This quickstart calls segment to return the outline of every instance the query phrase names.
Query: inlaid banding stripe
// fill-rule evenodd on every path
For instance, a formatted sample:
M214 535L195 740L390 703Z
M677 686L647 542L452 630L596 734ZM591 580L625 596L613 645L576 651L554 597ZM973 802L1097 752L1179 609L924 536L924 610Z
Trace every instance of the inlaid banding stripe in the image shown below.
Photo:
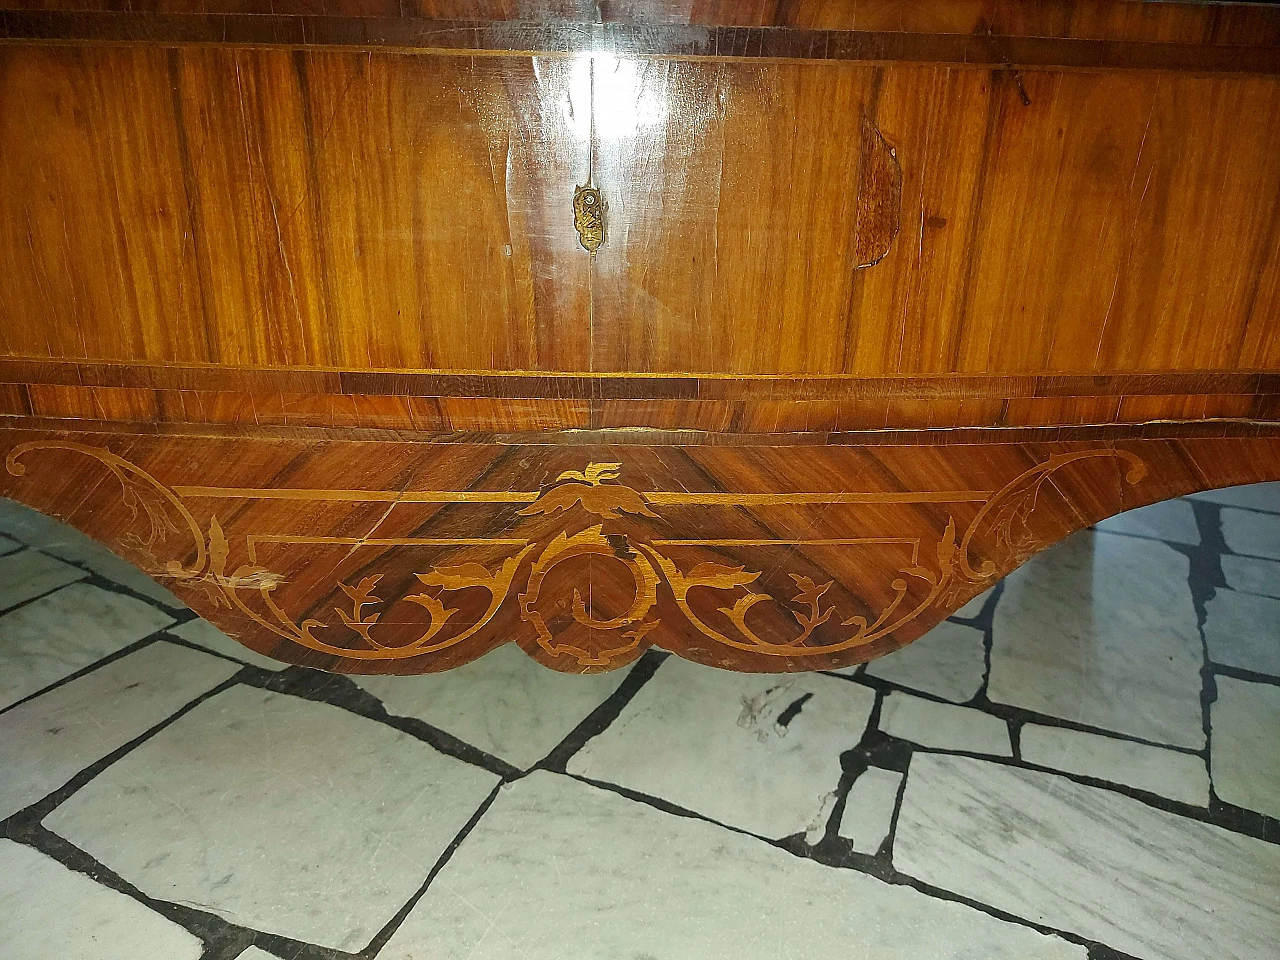
M1019 37L964 33L915 33L879 30L816 30L785 27L747 27L665 24L436 20L302 15L77 11L4 11L0 16L0 40L72 43L142 43L167 46L212 44L255 47L380 49L437 54L573 55L581 53L670 58L932 63L981 68L1016 66L1121 70L1148 69L1261 74L1280 74L1280 50L1274 47L1048 37Z

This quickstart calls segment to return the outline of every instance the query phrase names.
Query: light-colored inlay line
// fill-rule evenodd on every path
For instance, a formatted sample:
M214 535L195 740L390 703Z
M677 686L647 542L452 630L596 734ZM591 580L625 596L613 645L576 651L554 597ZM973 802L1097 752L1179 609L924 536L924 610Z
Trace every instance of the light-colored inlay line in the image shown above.
M174 491L182 498L228 498L355 502L451 503L532 503L541 496L542 491L407 491L402 494L394 491L287 488L232 488L197 486L174 486ZM655 505L714 505L747 506L776 504L789 505L853 503L946 503L987 501L994 495L993 491L959 490L955 491L888 492L856 492L732 493L669 491L642 492L644 499Z
M270 543L390 546L416 545L455 546L498 545L509 545L524 546L529 542L525 539L513 538L376 538L273 535L252 535L247 539L256 543Z
M851 538L845 539L657 539L648 542L654 546L764 546L787 545L857 545L880 544L917 545L920 538Z
M642 493L646 500L656 505L708 504L740 505L861 503L976 502L988 500L995 494L991 491L962 491L889 492L769 493L714 493L654 491Z
M193 486L176 486L172 489L182 498L196 498L200 497L358 502L392 502L441 503L471 502L524 503L534 502L540 494L536 491L409 491L402 493L395 491L290 488L232 488Z

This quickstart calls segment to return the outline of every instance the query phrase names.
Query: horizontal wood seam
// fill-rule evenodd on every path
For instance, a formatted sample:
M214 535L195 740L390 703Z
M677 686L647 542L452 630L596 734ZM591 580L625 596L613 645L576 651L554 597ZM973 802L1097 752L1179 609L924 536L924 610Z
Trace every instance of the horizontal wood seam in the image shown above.
M1255 372L1181 371L1139 373L991 375L951 374L866 377L850 376L813 376L635 375L516 372L480 373L360 371L135 364L0 357L0 383L190 391L221 393L566 400L688 400L833 401L883 397L944 400L1137 396L1280 396L1280 374Z
M485 53L516 55L587 53L686 59L725 59L932 63L983 68L1014 66L1122 70L1168 70L1238 74L1280 74L1280 48L1270 46L1216 45L1152 41L934 33L656 24L501 21L437 21L406 18L334 17L305 14L258 14L0 10L0 39L12 42L94 43L141 43L166 46L204 44L298 48L386 49L430 54Z

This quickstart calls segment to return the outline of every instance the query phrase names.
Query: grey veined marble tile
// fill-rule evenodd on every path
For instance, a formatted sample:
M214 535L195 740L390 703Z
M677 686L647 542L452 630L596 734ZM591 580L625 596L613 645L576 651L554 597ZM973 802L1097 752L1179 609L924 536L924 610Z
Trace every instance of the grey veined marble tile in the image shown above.
M85 566L107 579L124 585L165 605L179 608L184 605L164 587L105 547L69 525L12 501L0 499L0 530L10 532L20 541L67 561Z
M205 620L197 617L167 631L184 640L226 657L230 657L263 669L278 671L286 668L290 665L258 653L246 647Z
M1234 506L1280 512L1280 482L1267 482L1206 491L1191 495L1196 499L1201 499Z
M1280 819L1280 686L1247 682L1219 675L1216 679L1217 699L1211 706L1211 756L1214 790L1218 797L1227 802Z
M171 644L156 642L1 714L0 718L0 820L61 787L77 773L164 720L188 702L233 676L239 668L232 663Z
M7 960L198 960L204 947L198 938L129 897L102 886L86 876L73 872L40 852L0 838L0 951Z
M907 646L867 664L866 674L958 703L972 699L980 689L985 669L984 637L981 632L971 627L944 621Z
M1254 595L1220 588L1205 606L1206 617L1204 633L1210 659L1214 662L1280 677L1280 599Z
M879 728L889 735L931 748L1005 756L1012 756L1012 747L1007 724L999 718L975 709L936 702L895 691L887 696L882 705Z
M829 868L698 820L666 815L647 806L550 773L538 772L504 789L379 954L379 960L564 960L568 958L652 958L656 960L849 960L862 957L883 960L1085 960L1084 948L993 917L958 903L934 899L903 885L890 885L854 871Z
M1272 956L1280 936L1280 846L1162 811L1112 791L1080 785L1061 777L970 758L918 753L912 758L894 840L894 866L907 875L1024 918L1100 942L1134 957L1180 960L1254 960Z
M1269 514L1230 508L1224 508L1221 512L1222 533L1226 544L1234 553L1280 560L1280 514Z
M1191 503L1184 499L1174 499L1155 503L1119 514L1097 523L1097 529L1107 532L1143 536L1195 546L1200 543L1200 537Z
M627 670L583 676L560 673L541 666L513 644L507 644L470 663L441 674L413 676L356 676L351 679L381 700L390 714L416 717L524 770L544 757L624 681Z
M1223 572L1228 586L1237 591L1280 598L1280 562L1222 553L1220 560Z
M0 498L0 531L25 544L37 547L44 543L56 541L62 537L63 531L71 529L58 520L17 502L6 498Z
M953 614L953 616L966 619L976 618L984 609L995 588L989 588L968 601Z
M993 619L993 649L988 694L990 700L1149 740L1197 749L1205 745L1200 699L1203 652L1189 586L1187 558L1163 543L1083 530L1037 556L1009 576Z
M617 784L660 798L761 836L780 838L799 833L820 834L829 818L841 772L839 755L859 743L874 703L874 692L859 684L818 674L767 675L731 673L670 657L624 709L616 721L569 759L568 772Z
M125 586L157 602L176 609L185 609L185 604L165 587L131 563L118 556L106 547L69 527L64 527L61 536L54 540L46 541L42 549L62 559L88 567L103 578Z
M29 549L0 555L0 610L6 609L86 577L86 572L36 550Z
M850 788L838 830L840 836L848 839L856 852L874 856L889 832L903 776L899 773L870 766L859 775Z
M0 707L11 704L172 623L173 617L139 600L78 582L0 617Z
M335 707L246 687L233 687L193 709L108 768L44 820L47 827L76 844L153 898L190 903L251 928L352 952L361 949L422 884L436 860L496 784L498 777L438 752L406 734Z
M1194 806L1207 807L1209 800L1209 774L1202 756L1070 729L1026 723L1021 729L1020 744L1022 759L1030 763L1143 790Z
M4 555L22 549L22 544L15 540L4 535L0 535L0 555Z

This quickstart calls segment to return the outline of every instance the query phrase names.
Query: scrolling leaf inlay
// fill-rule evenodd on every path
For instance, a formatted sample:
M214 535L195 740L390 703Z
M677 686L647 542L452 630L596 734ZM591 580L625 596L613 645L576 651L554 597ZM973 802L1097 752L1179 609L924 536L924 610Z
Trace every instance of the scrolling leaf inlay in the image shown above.
M518 578L522 580L514 613L535 632L537 645L551 658L567 657L582 668L602 668L632 655L658 626L697 634L725 647L767 657L801 658L838 653L891 635L935 605L946 606L974 594L1041 547L1029 521L1054 473L1070 464L1098 457L1124 460L1128 484L1142 480L1147 467L1135 453L1110 447L1053 454L987 496L962 531L951 514L930 550L919 537L779 541L664 539L644 535L640 522L664 519L653 507L661 502L710 503L733 507L734 495L640 491L619 481L623 464L590 462L581 470L564 470L545 490L513 500L524 502L501 537L417 539L387 542L487 551L488 560L435 565L413 576L422 589L387 600L377 594L383 573L367 573L356 582L334 581L347 602L334 608L338 621L290 615L276 599L285 578L255 560L257 544L273 540L292 547L330 543L334 539L244 534L245 563L231 566L232 546L216 513L204 531L189 507L187 497L108 449L62 440L40 440L14 446L5 460L9 474L24 476L23 456L38 450L67 450L98 460L120 483L133 520L145 517L145 534L128 534L148 573L205 589L216 604L234 609L274 635L314 651L356 661L418 658L456 647L481 633L504 608ZM838 548L888 544L909 548L909 561L891 571L890 597L874 614L846 609L833 597L835 582L783 569L795 592L763 587L764 570L704 559L686 568L675 556L682 547L708 551L745 545ZM384 632L390 611L401 601L426 612L427 624L413 640L392 642ZM625 579L607 584L631 597L622 613L604 617L596 608L595 591L620 572ZM848 502L848 494L779 493L777 503L814 504ZM190 536L195 558L189 563L157 559L157 552L174 553L171 538ZM775 613L770 631L759 627L771 608L795 620L794 635L781 636ZM476 491L432 491L429 499L440 502L477 503ZM973 558L974 540L980 536L996 546L1000 560ZM481 591L488 601L469 621L463 614L468 591ZM585 595L577 581L581 561L591 564L593 587ZM297 499L332 500L340 491L297 490ZM935 493L924 490L906 502L936 503ZM227 496L253 497L253 490L227 489ZM355 499L384 491L347 491ZM570 598L555 596L569 582ZM862 501L875 503L877 494L862 494ZM901 492L882 499L904 502ZM551 574L564 564L558 582ZM353 539L353 549L370 543ZM216 489L200 488L196 498Z

